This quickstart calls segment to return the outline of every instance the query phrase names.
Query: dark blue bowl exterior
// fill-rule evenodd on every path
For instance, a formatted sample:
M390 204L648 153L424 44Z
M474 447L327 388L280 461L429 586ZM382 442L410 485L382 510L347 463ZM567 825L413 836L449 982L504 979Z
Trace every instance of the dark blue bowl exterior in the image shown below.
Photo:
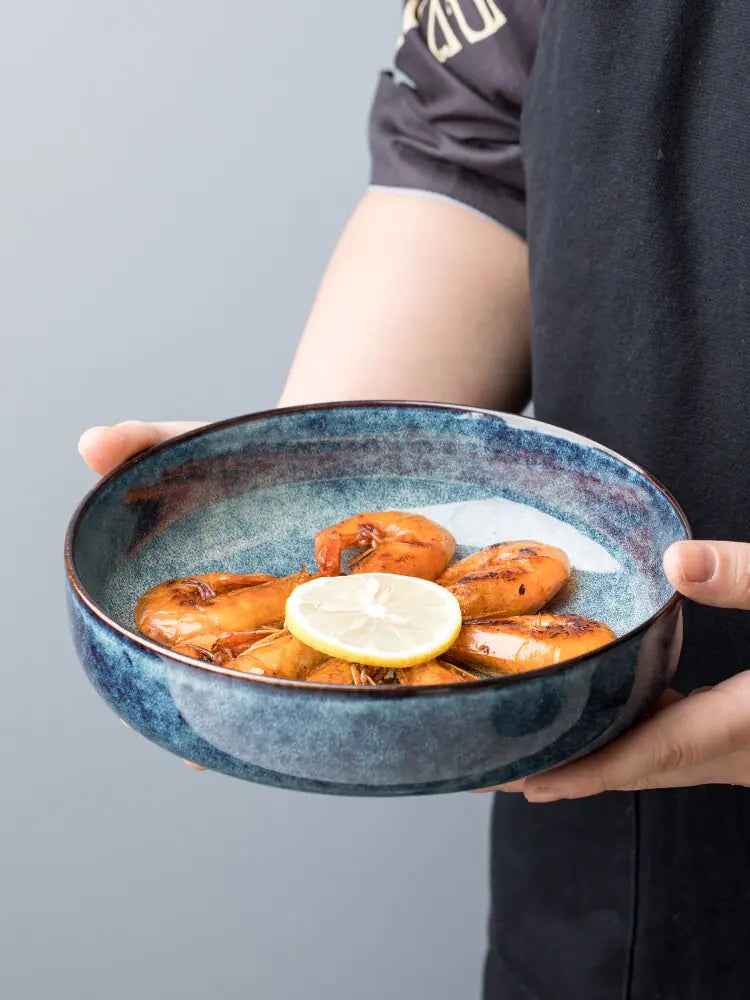
M107 626L69 588L69 609L76 649L94 687L120 718L154 743L204 767L255 782L313 792L367 796L418 795L486 787L541 771L600 747L627 728L666 685L678 651L679 606L672 609L642 633L565 671L532 677L497 686L476 685L473 691L430 690L411 697L395 697L372 692L366 697L351 697L352 693L248 682L243 678L214 674L144 649Z
M77 652L95 688L120 718L153 742L204 767L255 782L315 792L375 796L445 793L497 784L549 768L601 746L631 725L665 686L680 654L680 608L660 574L661 551L688 530L668 499L642 473L573 436L552 433L531 421L445 408L384 406L313 410L257 420L238 421L156 451L125 467L85 504L71 527L68 556L74 567L68 589L69 616ZM650 623L599 653L561 668L467 686L426 689L341 689L268 682L214 672L161 653L131 635L133 597L156 580L221 567L289 572L310 556L311 526L326 524L372 499L373 508L489 496L500 492L561 518L616 548L628 569L600 591L610 610L618 605L618 587L632 577L651 603ZM244 545L255 524L258 534L250 548L253 564ZM243 525L242 513L249 505L251 520Z

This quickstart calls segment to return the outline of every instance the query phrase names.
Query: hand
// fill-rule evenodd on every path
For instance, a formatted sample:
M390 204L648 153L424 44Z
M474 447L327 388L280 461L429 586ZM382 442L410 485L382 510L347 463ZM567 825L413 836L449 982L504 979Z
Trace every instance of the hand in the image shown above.
M706 784L731 784L750 787L750 670L737 675L712 688L702 689L686 697L668 690L651 715L613 743L583 759L542 774L501 786L496 791L522 792L531 803L588 797L606 791L682 787ZM678 542L667 551L664 560L665 573L677 591L699 604L750 611L750 544L733 542L693 542Z
M104 475L136 453L170 438L202 426L202 422L169 422L149 423L138 421L128 421L112 426L97 426L85 431L79 440L78 449L81 456L88 466L99 475ZM186 765L196 770L206 770L201 766L185 760ZM131 729L127 723L121 720L126 728Z

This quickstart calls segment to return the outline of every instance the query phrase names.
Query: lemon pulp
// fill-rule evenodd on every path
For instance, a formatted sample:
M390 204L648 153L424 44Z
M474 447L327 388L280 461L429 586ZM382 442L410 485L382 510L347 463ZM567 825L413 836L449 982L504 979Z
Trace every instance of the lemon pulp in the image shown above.
M457 599L442 586L418 578L378 573L362 573L349 576L321 577L301 585L292 592L286 604L286 628L301 642L332 657L371 666L396 668L413 666L438 657L453 644L461 628L461 612Z

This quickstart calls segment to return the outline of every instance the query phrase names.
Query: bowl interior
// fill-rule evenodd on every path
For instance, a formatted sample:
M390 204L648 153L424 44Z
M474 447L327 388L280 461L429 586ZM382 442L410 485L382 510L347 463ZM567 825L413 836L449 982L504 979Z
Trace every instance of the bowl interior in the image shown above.
M132 609L140 593L163 579L216 570L286 574L314 564L313 537L317 530L359 511L394 508L422 511L453 531L459 544L458 555L497 541L528 538L559 545L568 552L575 571L572 582L551 607L603 620L620 636L644 622L669 600L673 593L661 570L662 554L671 543L689 535L683 519L667 495L644 473L588 441L528 419L448 407L373 404L312 408L248 417L221 424L154 450L123 467L97 488L83 505L70 537L73 568L90 597L115 621L134 632Z

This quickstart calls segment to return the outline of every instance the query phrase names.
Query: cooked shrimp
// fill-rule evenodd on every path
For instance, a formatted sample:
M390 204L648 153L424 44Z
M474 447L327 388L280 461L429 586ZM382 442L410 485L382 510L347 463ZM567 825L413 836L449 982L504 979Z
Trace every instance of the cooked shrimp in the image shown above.
M396 679L399 684L416 686L427 685L436 685L462 683L479 679L473 675L452 664L437 660L433 660L426 663L408 668L395 671Z
M354 548L364 550L353 562L351 573L379 572L418 577L435 580L446 568L455 551L455 540L450 533L434 522L420 515L391 511L361 513L319 532L315 539L315 554L321 573L331 576L340 574L342 551Z
M378 686L399 684L408 686L454 684L477 679L474 675L454 665L436 660L405 669L387 669L367 667L339 659L330 659L306 676L307 681L322 683L363 686L367 685Z
M281 630L281 626L276 625L262 626L255 629L248 631L222 633L211 650L212 659L216 662L222 664L228 663L261 641L276 636Z
M197 645L187 642L175 644L171 648L173 652L209 663L214 663L218 662L209 650Z
M472 667L483 673L492 674L520 673L556 664L599 648L616 638L614 632L604 624L574 615L559 615L543 613L464 625L456 643L446 655L466 667Z
M381 684L389 671L379 668L367 667L341 659L331 658L305 677L306 681L318 683L360 686L372 686Z
M295 638L285 629L258 630L256 641L245 648L236 655L231 654L232 637L226 637L215 645L213 651L214 659L233 669L252 674L287 678L297 680L305 677L308 672L327 660L327 655L318 652Z
M262 575L248 575L213 573L167 581L152 588L141 597L135 608L135 622L140 632L150 638L171 648L186 643L209 651L223 634L250 631L263 625L282 624L287 597L297 586L313 577L304 571L284 578Z
M523 614L538 611L559 591L569 578L570 566L566 553L559 548L531 541L515 541L502 543L484 548L449 567L437 581L451 591L458 600L465 620Z

